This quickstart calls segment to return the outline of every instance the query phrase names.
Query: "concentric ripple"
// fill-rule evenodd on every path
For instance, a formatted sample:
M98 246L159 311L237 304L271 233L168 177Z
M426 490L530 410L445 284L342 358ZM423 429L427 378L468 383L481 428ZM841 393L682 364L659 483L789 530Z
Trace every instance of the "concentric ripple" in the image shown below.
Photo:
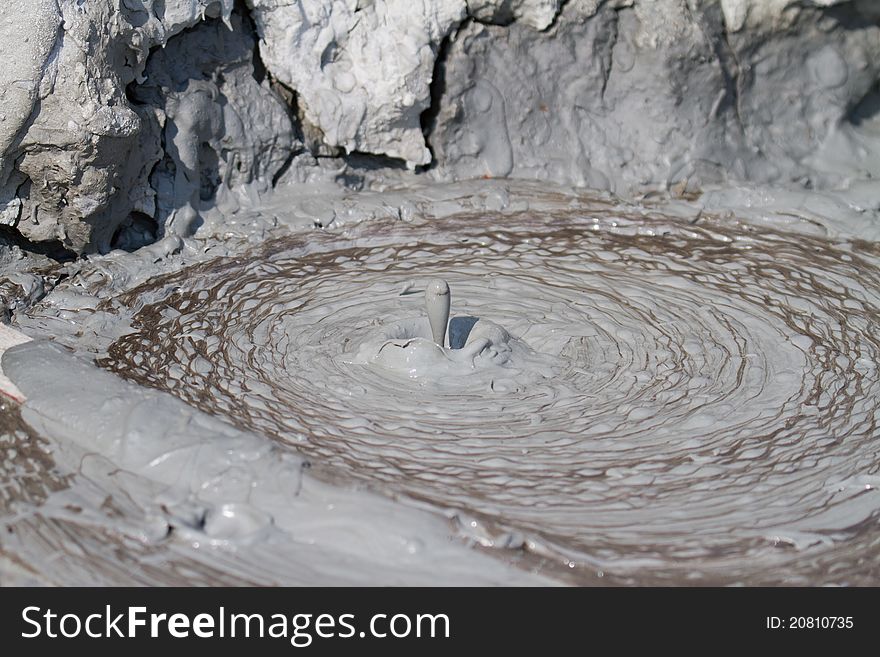
M879 450L880 269L873 244L842 244L729 222L688 222L646 214L589 216L562 213L551 217L462 217L420 224L370 222L340 234L310 234L278 241L238 259L220 259L150 283L120 299L136 309L135 332L114 343L102 364L131 379L170 391L195 406L287 444L343 473L368 480L379 488L458 511L485 544L521 545L585 581L601 570L636 582L700 576L713 581L765 581L771 566L789 564L781 581L822 582L829 564L877 543L880 500ZM478 374L408 379L378 366L352 363L349 356L389 324L424 314L418 297L399 296L401 288L442 276L452 286L452 316L486 318L501 326L553 366L498 367Z

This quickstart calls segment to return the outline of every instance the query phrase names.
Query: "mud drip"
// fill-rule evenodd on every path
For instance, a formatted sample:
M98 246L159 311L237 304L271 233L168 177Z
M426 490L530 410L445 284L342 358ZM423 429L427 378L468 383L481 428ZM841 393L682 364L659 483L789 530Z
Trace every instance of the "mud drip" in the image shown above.
M121 298L137 311L135 332L115 342L102 364L135 381L169 390L195 406L285 443L344 474L457 512L464 528L486 545L525 546L545 568L559 568L581 582L602 572L627 581L817 582L835 569L871 575L855 562L877 549L880 506L877 420L880 394L876 364L880 357L878 252L872 244L841 244L734 224L688 223L659 216L465 217L422 225L368 223L343 235L315 234L275 242L240 259L215 261L154 282ZM455 296L449 341L457 340L456 316L494 323L525 351L471 374L415 378L350 356L401 322L426 321L422 304L400 296L400 290L437 277L447 280Z

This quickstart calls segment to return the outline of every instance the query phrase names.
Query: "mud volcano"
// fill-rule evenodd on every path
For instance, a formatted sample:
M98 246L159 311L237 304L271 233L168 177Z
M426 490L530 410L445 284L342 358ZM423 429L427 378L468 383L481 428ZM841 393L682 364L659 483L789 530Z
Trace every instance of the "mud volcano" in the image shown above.
M876 584L880 579L880 427L880 6L871 0L304 0L3 0L0 11L0 167L0 519L0 583L146 585Z
M526 549L572 581L590 581L603 571L634 581L685 582L696 573L721 581L756 583L774 581L782 564L787 582L811 582L833 568L858 571L858 556L876 544L878 404L878 251L872 243L838 243L727 221L690 222L657 216L630 216L608 213L456 217L422 225L372 223L340 235L276 240L239 258L213 261L149 282L119 299L136 309L133 332L114 342L100 364L140 384L157 387L236 425L286 444L334 470L475 519L469 530L485 546ZM417 376L353 359L351 354L403 320L425 322L423 306L399 295L402 289L436 276L447 279L454 295L450 342L478 317L502 325L523 351L490 366L459 365Z

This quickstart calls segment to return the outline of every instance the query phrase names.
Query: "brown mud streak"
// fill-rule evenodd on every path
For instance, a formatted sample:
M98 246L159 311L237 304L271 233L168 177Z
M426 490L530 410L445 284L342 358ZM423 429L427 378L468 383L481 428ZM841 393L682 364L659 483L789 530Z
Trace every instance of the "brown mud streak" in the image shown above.
M57 472L55 464L44 440L34 433L21 418L17 405L0 394L0 455L0 506L0 555L12 561L24 570L35 574L32 560L7 549L8 537L14 534L21 535L32 522L21 517L15 512L23 506L36 507L43 503L50 494L68 488L69 478Z

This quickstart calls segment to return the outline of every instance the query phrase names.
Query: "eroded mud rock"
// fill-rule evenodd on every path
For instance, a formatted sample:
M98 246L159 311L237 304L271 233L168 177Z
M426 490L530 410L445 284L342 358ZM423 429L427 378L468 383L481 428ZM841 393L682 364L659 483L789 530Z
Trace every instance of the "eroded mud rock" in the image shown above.
M845 184L849 180L817 155L827 143L854 127L853 107L870 94L880 73L880 29L875 11L857 3L825 8L827 1L782 8L791 3L689 3L672 1L648 3L570 3L548 33L538 33L518 23L504 27L470 23L451 41L444 69L445 86L430 141L441 171L449 178L492 177L534 177L623 192L678 183L694 191L710 183L744 180L824 186ZM861 147L838 140L825 156L854 161Z
M374 169L428 166L441 179L508 176L545 179L627 192L667 186L689 192L720 182L742 181L856 189L880 170L876 124L880 49L880 9L869 0L722 0L443 0L439 2L402 2L398 0L304 0L295 4L270 0L10 0L0 10L0 47L8 64L0 75L0 222L33 243L56 242L76 253L136 248L169 232L186 235L199 225L201 208L230 186L251 185L256 194L264 193L305 147L307 157L341 157L341 164L371 156Z
M162 159L156 158L151 177L141 181L143 201L137 209L146 215L156 217L159 236L189 237L198 226L198 211L215 203L218 189L252 184L258 194L271 188L272 178L296 149L291 112L279 96L272 92L267 81L256 81L253 57L255 43L251 33L238 14L231 14L227 24L218 20L204 23L172 39L151 57L145 71L145 81L131 89L130 94L142 112L152 112L150 126L154 136L155 152L162 154Z

